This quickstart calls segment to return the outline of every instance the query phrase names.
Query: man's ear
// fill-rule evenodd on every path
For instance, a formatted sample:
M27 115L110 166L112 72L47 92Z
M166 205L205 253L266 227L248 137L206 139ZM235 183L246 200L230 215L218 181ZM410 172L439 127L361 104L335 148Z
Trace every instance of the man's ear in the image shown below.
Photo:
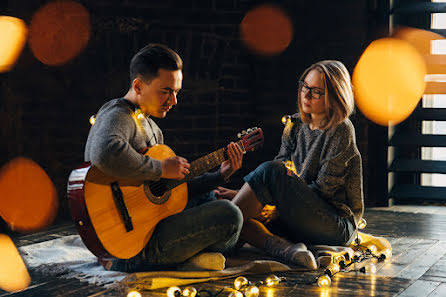
M141 94L142 86L143 88L143 83L139 78L135 78L132 83L132 87L136 94L139 95Z

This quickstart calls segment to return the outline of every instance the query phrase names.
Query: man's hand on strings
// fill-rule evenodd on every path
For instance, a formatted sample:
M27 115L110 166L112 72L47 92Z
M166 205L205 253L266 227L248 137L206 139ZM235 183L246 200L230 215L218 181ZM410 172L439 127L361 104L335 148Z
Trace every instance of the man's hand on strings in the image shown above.
M241 148L236 143L232 142L228 144L226 152L228 156L228 160L224 161L221 165L220 170L220 172L225 180L228 180L230 176L232 176L237 170L241 168L243 156L243 152Z

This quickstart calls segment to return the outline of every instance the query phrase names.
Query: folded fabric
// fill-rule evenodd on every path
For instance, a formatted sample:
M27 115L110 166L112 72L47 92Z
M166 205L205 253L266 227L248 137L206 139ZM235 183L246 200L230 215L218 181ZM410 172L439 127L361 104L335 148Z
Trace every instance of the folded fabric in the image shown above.
M194 256L185 262L181 264L176 268L179 270L188 271L211 270L223 270L225 267L226 258L220 253L214 252L203 252Z
M159 271L134 273L130 274L119 283L119 284L139 290L152 290L165 287L186 285L194 283L199 283L224 279L234 277L242 274L263 274L275 272L283 272L293 270L289 266L279 262L268 260L256 260L243 265L228 268L218 271Z

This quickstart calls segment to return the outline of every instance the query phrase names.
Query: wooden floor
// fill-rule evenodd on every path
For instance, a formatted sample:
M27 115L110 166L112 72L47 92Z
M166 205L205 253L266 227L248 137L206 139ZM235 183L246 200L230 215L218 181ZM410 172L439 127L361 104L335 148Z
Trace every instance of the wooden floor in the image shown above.
M287 282L283 282L274 288L260 287L260 297L311 296L325 297L334 296L380 296L421 297L426 296L433 297L446 296L446 207L438 206L395 206L388 208L375 208L366 210L365 217L368 223L365 232L386 237L393 245L393 256L390 261L377 264L378 272L374 275L369 275L353 272L336 274L333 278L333 285L328 289L321 289L314 284L314 279L323 271L299 273L280 273L276 275L286 277ZM0 296L126 296L126 292L118 289L107 290L103 287L91 285L75 279L69 279L39 274L30 270L32 282L27 290L15 293L9 293L0 290ZM17 246L24 246L29 244L57 238L76 233L71 223L63 223L44 232L30 235L13 235L13 240ZM215 293L226 286L232 286L233 279L194 285L198 290L203 289ZM142 296L166 296L165 289L160 289L154 291L144 292ZM249 280L253 282L263 280L266 275L249 275ZM225 292L217 296L225 297L229 294ZM209 296L203 292L200 296Z

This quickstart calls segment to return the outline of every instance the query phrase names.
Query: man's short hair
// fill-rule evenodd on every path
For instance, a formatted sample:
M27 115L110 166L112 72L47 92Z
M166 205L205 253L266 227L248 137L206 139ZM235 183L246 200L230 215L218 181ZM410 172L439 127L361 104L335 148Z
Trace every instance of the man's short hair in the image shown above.
M159 70L160 68L171 71L180 70L182 69L183 63L179 55L174 51L168 47L162 44L157 44L149 44L143 48L137 53L135 54L130 63L129 71L130 77L130 84L132 84L133 80L138 77L143 78L147 83L159 75Z

